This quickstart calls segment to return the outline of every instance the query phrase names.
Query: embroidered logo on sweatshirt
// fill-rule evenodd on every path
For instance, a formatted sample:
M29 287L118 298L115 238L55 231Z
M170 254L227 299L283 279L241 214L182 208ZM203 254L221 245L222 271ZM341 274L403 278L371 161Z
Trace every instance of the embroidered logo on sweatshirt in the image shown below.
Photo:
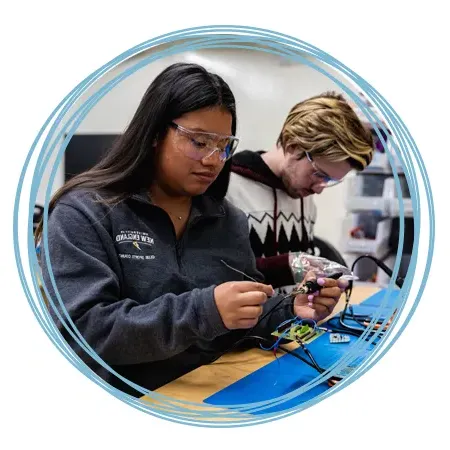
M147 232L131 231L121 231L120 234L116 235L115 239L117 243L122 244L130 243L140 250L140 244L144 245L148 245L150 246L154 244L154 239L149 236Z
M125 230L121 230L121 232L115 236L115 240L118 245L127 249L137 249L137 254L136 252L130 253L119 253L119 257L123 259L150 260L155 259L155 255L149 255L145 254L148 248L154 245L154 240L149 234L145 232Z

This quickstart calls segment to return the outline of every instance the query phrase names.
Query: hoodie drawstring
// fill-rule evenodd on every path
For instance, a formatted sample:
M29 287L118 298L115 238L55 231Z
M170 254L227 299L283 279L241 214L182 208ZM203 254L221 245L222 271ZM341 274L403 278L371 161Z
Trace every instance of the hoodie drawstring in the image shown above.
M276 189L272 187L274 199L274 207L273 218L274 238L274 249L275 253L273 254L277 255L278 253L278 248L277 229L277 198Z
M314 255L314 250L313 243L309 238L306 228L305 222L304 209L304 202L302 197L300 198L301 204L301 220L302 236L301 247L305 249L309 249Z

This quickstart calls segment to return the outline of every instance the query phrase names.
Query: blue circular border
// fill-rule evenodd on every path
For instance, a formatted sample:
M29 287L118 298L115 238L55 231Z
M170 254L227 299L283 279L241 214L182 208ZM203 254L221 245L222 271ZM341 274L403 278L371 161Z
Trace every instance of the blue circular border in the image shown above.
M80 370L86 373L79 360L60 338L49 319L47 324L39 315L38 311L33 304L32 296L26 282L17 243L18 234L17 225L18 203L27 167L39 139L58 110L62 109L58 117L61 119L81 93L110 69L132 55L159 44L176 42L187 37L200 39L194 42L194 48L221 48L228 47L237 42L255 45L252 49L262 51L257 45L273 46L269 53L277 53L296 60L303 59L295 52L299 50L332 66L355 81L384 115L399 142L399 146L405 154L404 156L395 148L396 153L404 169L411 192L415 221L420 220L420 207L417 195L417 183L408 149L408 144L418 163L421 176L425 185L430 213L430 249L425 273L417 299L404 324L388 346L359 376L367 370L380 359L400 335L413 313L422 294L428 275L433 252L434 240L434 214L433 203L427 175L416 146L405 126L390 106L370 85L333 58L314 47L294 38L266 30L248 27L224 26L210 26L193 28L164 35L146 42L122 54L94 73L80 84L63 100L44 125L34 143L25 163L18 186L14 215L14 238L17 265L24 289L34 312L45 331L60 350ZM253 416L241 424L229 423L190 423L193 425L214 426L228 426L245 425L263 422L291 414L315 403L329 395L324 395L282 413ZM139 401L110 387L98 378L93 380L118 397L138 408L154 414ZM401 225L399 249L394 269L394 276L398 271L400 262L398 257L401 253L403 244L403 201L399 196ZM32 192L30 196L30 213L34 207L34 200L40 181L39 164L42 160L41 156L35 172ZM373 124L381 125L371 111L362 104L351 90L349 94ZM416 267L419 226L416 226L414 248L411 263L412 268ZM32 235L32 231L29 248L32 270L37 268ZM273 400L250 405L250 410L243 405L236 405L231 409L241 406L240 411L251 412L253 407L268 403L271 407L277 402ZM410 269L402 293L409 293L414 271ZM75 123L62 146L61 154L81 119L74 116ZM188 423L185 415L179 413L165 418L179 422ZM176 53L187 50L181 45L176 49L172 48L164 54L160 52L159 57L165 57L167 52ZM88 113L90 108L95 104L95 98L85 102L84 116ZM401 192L397 173L394 167L394 175L397 192ZM50 132L41 150L44 151L51 140ZM349 384L345 380L333 393ZM385 297L387 299L392 288L392 282ZM49 193L48 188L45 205L47 208ZM37 279L33 279L34 287L38 287ZM208 413L204 418L210 418L215 416ZM110 85L108 90L104 91L103 96L114 86ZM237 32L244 33L244 35L229 34ZM323 73L322 69L315 67L318 71ZM404 305L395 305L402 309ZM52 154L51 149L46 156ZM348 91L345 85L341 87ZM85 374L91 378L92 374ZM241 44L240 48L247 47ZM334 371L340 370L338 366Z

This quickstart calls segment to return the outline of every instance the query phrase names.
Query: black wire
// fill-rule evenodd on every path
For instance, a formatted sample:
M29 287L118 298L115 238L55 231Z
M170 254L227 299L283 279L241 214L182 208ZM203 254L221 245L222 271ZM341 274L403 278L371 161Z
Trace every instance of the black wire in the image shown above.
M278 346L277 348L288 354L295 357L316 370L321 374L326 370L319 366L312 354L302 343L299 348L301 348L306 354L310 360L310 362L295 352L283 346ZM274 344L269 339L258 336L248 336L248 339L260 340L268 344Z
M245 333L243 337L237 340L234 344L214 358L210 363L214 362L222 356L235 348L247 339L247 338L256 328L262 321L280 307L286 308L287 307L292 308L292 304L286 305L282 305L283 302L293 295L291 294L285 295L271 308L258 320L256 324ZM346 293L346 299L344 308L339 317L339 325L343 328L345 333L354 335L359 337L366 331L370 333L377 333L377 330L366 330L354 327L348 325L344 323L344 319L347 314L349 303L353 288L353 280L350 280ZM361 255L352 263L351 272L353 272L356 265L359 261L365 258L370 259L389 274L390 269L385 266L383 262L370 255ZM404 281L399 276L396 281L398 285ZM370 338L370 337L364 338L367 342ZM381 337L380 333L379 337Z
M358 333L357 337L361 336L364 331L359 328L353 327L344 323L344 319L347 314L347 311L349 307L349 304L352 293L353 287L353 280L351 280L348 287L346 291L346 298L344 307L343 311L339 314L339 325L345 330L349 332L353 332L352 334ZM358 261L362 259L365 255L356 258L351 267L352 274L356 265Z
M288 354L289 354L300 360L311 367L318 371L319 373L323 373L325 370L318 365L312 356L310 352L309 353L308 357L310 357L311 361L312 362L310 362L304 358L293 351L284 347L285 346L278 346L277 348ZM251 335L253 336L249 336L245 339L250 339L257 340L261 341L267 344L273 344L273 342L269 339L262 337L258 336L255 336Z
M390 268L386 266L383 261L369 254L365 254L360 256L353 262L351 269L351 272L353 272L356 265L360 260L365 259L369 259L371 260L380 268L391 278L393 277L393 272ZM394 280L396 285L400 288L402 288L404 280L401 276L396 276L398 277Z
M341 326L340 321L337 325L333 323L330 324L334 331L337 332L341 332L355 336L359 337L364 333L370 333L374 334L380 332L377 330L372 330L365 328L349 327L347 324L345 328ZM329 322L335 321L336 320L340 318L338 317L334 317L329 320Z
M327 371L320 366L319 366L312 354L302 343L299 348L301 347L311 361L309 361L297 353L281 345L276 348L298 359L309 366L317 371L321 375ZM256 340L264 343L267 345L273 345L273 343L270 339L259 336L250 335L244 337L239 341L250 340ZM327 379L338 382L342 380L340 376L333 375ZM212 361L213 363L217 358Z
M311 362L310 362L301 356L290 350L282 346L280 346L276 347L286 353L290 354L298 359L299 359L304 362L304 363L317 370L321 373L325 370L319 367L316 362L316 366ZM270 339L259 336L254 335L250 335L242 338L241 341L250 340L255 340L265 344L269 346L271 346L277 341L271 341Z
M351 331L358 333L359 333L359 337L361 335L364 330L362 330L358 328L350 326L344 323L344 319L347 314L348 309L353 287L353 282L351 281L347 290L346 291L346 298L344 308L342 312L340 313L339 318L339 322L340 326L346 330ZM353 274L355 263L352 266L351 271ZM358 258L357 258L355 262L356 262L360 259Z
M301 343L300 345L303 350L307 355L311 361L318 371L323 373L324 371L317 363L312 354L306 347L305 345Z
M340 320L341 330L338 332L344 332L358 337L362 335L365 330L360 328L352 327L344 323L343 322L343 317L347 316L347 311L352 291L353 284L351 280L348 287L346 291L346 299L344 309L340 314ZM281 305L282 301L280 301L268 312L273 312L279 308L283 308L292 307L292 305ZM336 319L336 317L329 318L329 322L334 319ZM369 316L368 318L370 321L371 319ZM262 320L266 316L263 316ZM285 300L286 298L282 299ZM372 332L372 330L369 331Z
M319 366L316 362L312 356L311 352L304 347L303 346L303 350L307 352L308 355L314 363L314 364L310 363L295 352L281 346L278 347L278 348L296 358L299 359L322 374L326 372L326 370ZM328 380L332 380L338 382L342 380L342 378L338 376L334 375L328 378Z
M349 305L349 308L348 308L350 312L349 316L354 320L356 321L358 317L358 319L362 319L370 321L372 317L372 316L365 314L354 314L354 312L353 305Z
M365 331L373 335L372 336L368 336L363 340L369 341L375 333L379 333L379 330L367 330L364 324L359 322L354 315L353 311L349 314L346 312L349 306L349 301L351 296L353 285L351 280L348 287L346 291L346 300L344 310L337 316L330 318L328 321L329 324L332 320L340 319L339 320L340 329L335 326L328 331L344 334L352 335L356 337L360 337ZM344 317L350 315L355 322L356 322L365 327L365 328L361 328L353 327L344 323L342 316ZM292 307L292 305L282 305L280 300L269 312L273 312L279 308L283 308ZM372 316L365 316L370 322ZM381 338L383 334L382 333L377 337ZM374 345L376 345L375 341L370 342ZM241 342L239 340L236 345L237 345Z
M331 324L332 326L330 329L331 332L336 333L348 334L359 338L364 330L360 330L360 332L352 331L354 330L349 330L345 328L339 327L334 326L336 325Z
M219 354L219 355L210 362L210 364L214 362L225 354L231 351L239 345L249 337L249 336L256 328L268 315L272 313L280 306L288 307L292 307L292 305L281 305L282 302L289 298L292 294L288 294L284 296L270 309L259 319L257 323L244 334L244 336L239 339L232 345L224 351Z
M281 345L276 348L300 360L304 363L314 369L320 374L326 373L326 369L320 367L310 351L306 347L304 344L300 344L300 348L303 350L310 360L310 362L297 353ZM267 345L273 345L273 343L270 339L259 336L250 335L252 336L247 336L241 339L241 341L248 340L256 340L264 343ZM335 375L328 378L329 380L340 381L343 379Z
M331 324L332 328L328 327L329 331L335 333L348 334L360 338L363 333L366 330L362 329L357 329L360 331L358 332L357 332L343 328L337 327L335 325ZM373 337L373 335L378 331L374 330L368 330L368 332L372 334L371 336L367 336L363 339L366 341L370 341ZM379 340L384 334L384 332L381 332L377 337ZM371 342L372 345L376 345L378 343L373 340ZM333 318L329 320L329 324L332 320L336 320L338 318Z
M250 331L253 331L268 315L273 313L278 307L282 306L284 307L288 307L292 308L292 304L286 305L281 305L283 301L287 300L290 296L291 298L291 294L287 294L282 297L280 301L279 301L260 318L256 324Z
M346 324L344 320L347 315L347 311L349 307L350 298L352 293L353 283L354 282L350 282L348 290L346 292L346 298L345 305L343 310L339 316L339 324L346 332L350 332L359 333L359 337L366 331L374 334L380 332L377 330L367 330L354 327ZM353 273L357 263L363 259L369 259L371 260L391 277L393 274L391 270L379 259L370 255L366 254L360 256L356 258L351 267L351 272ZM402 288L403 282L403 278L398 277L395 281L398 287ZM351 315L353 315L352 319L361 326L366 327L364 323L359 322L353 314L353 310ZM368 320L372 320L372 316L370 316ZM378 334L380 338L383 334Z
M311 361L311 362L308 361L304 358L295 352L282 346L277 347L284 352L300 360L311 367L317 371L321 374L325 372L325 369L321 368L316 362L315 360L308 355L310 357Z
M288 354L293 356L316 370L321 374L326 371L317 364L317 363L310 351L303 345L299 347L301 347L308 357L309 357L310 361L297 354L297 353L282 346L278 346L277 348ZM275 343L269 339L259 336L252 335L241 338L240 342L247 340L256 340L264 343L271 346Z
M361 320L362 319L369 321L373 318L372 317L365 314L364 315L362 314L360 315L356 314L356 315L352 312L348 314L346 312L344 316L352 318L353 320L357 321L357 319ZM280 308L290 308L293 306L291 305L279 305L277 309ZM336 317L333 317L328 320L331 320L335 318Z
M364 321L359 320L355 318L352 318L352 320L353 320L357 323L363 327L367 328L369 326L365 324ZM373 319L371 318L369 318L365 321L369 322ZM381 325L380 321L378 321L375 325ZM370 331L372 331L371 329ZM376 329L375 331L377 331Z
M357 320L363 320L370 321L372 317L365 314L354 314L350 312L348 315L346 312L345 317L348 318L349 318L356 321Z
M360 337L366 330L363 328L352 327L340 321L340 328L333 327L330 331L344 334L349 334L358 337ZM345 317L349 314L345 313L348 308L349 301L352 291L352 287L349 282L349 287L346 292L346 301L344 309L340 314ZM281 305L279 301L269 312L273 312L279 308L291 308L293 305ZM329 323L333 320L340 319L339 315L329 319L328 322ZM378 332L376 330L368 330L368 332L373 334ZM352 313L350 314L355 322L359 323ZM364 339L369 342L370 336ZM365 316L369 320L371 320L371 316ZM235 345L237 345L242 341L238 341ZM364 324L360 323L360 325L365 326ZM371 343L375 345L375 341ZM241 339L245 339L245 337Z

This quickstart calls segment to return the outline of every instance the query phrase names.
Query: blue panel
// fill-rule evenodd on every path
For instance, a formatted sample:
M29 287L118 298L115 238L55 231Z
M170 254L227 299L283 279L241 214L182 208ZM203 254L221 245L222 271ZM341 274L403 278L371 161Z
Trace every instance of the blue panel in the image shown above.
M232 405L265 401L287 394L316 379L319 375L317 371L291 355L280 353L279 358L209 397L204 402L213 405ZM348 353L352 344L356 342L358 338L351 335L349 343L331 344L329 340L329 334L325 333L307 346L321 368L329 367ZM271 413L288 409L314 398L326 391L329 387L327 383L323 382L299 396L281 405L266 409L260 413ZM384 291L380 291L360 305L354 305L354 314L372 314L381 311L377 307L383 300ZM360 364L370 351L370 349L354 361L344 370L351 370L352 367ZM389 298L388 305L392 305L397 297L399 291L393 291ZM297 349L296 353L308 359L301 349ZM383 308L382 318L386 316L390 311ZM349 325L358 326L356 322L345 320ZM256 410L253 414L259 414Z

